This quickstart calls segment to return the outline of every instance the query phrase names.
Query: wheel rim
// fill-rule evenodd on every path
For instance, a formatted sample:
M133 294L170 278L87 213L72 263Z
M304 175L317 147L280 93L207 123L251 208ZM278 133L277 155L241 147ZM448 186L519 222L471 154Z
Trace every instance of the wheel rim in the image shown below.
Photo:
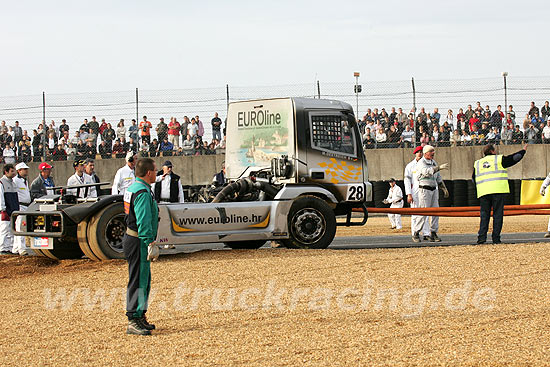
M324 217L318 210L311 208L305 208L298 211L294 216L292 222L292 229L295 235L295 238L302 243L307 244L311 244L316 242L325 235L326 225Z
M110 248L118 253L123 253L122 241L124 234L126 230L125 218L124 214L120 214L111 218L107 224L105 234L106 232L106 241Z

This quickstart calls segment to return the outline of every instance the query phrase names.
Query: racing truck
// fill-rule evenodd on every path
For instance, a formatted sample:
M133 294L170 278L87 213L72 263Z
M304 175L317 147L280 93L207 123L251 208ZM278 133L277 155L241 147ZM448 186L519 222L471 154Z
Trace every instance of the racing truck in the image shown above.
M227 182L211 201L206 203L159 203L159 226L156 242L160 245L178 245L222 243L233 249L258 249L269 241L275 241L288 248L319 249L328 247L334 238L337 226L365 225L368 217L366 202L372 200L372 185L368 181L368 168L357 123L350 104L335 100L300 98L278 98L233 102L228 105L226 128L227 134L225 164ZM121 243L126 230L122 195L103 195L96 198L76 198L67 194L68 189L75 187L62 187L53 194L36 199L27 210L14 212L11 219L15 235L28 237L27 242L37 254L57 259L80 258L84 256L96 260L124 258ZM19 226L14 225L20 215Z

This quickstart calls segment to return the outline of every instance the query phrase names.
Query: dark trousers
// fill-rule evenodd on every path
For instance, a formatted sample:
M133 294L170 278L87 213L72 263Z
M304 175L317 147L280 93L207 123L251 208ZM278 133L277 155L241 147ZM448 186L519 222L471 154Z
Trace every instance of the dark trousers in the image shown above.
M504 201L507 194L490 194L479 197L480 203L480 228L478 234L478 242L485 242L487 238L487 233L489 224L491 208L493 211L493 226L492 239L493 243L501 241L500 235L501 233L503 223Z
M147 246L142 244L139 238L125 234L122 243L125 256L128 262L129 278L127 289L127 310L126 314L128 319L141 318L147 312L151 281L150 264L147 260Z

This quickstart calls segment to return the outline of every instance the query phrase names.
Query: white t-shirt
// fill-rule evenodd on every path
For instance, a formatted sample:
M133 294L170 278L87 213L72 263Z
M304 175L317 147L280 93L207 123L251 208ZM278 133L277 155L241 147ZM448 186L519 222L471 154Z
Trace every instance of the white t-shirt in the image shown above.
M6 164L9 163L14 164L15 162L15 153L13 149L9 147L7 147L3 149L3 152L4 160Z
M403 200L403 196L401 188L400 188L396 183L392 189L390 186L390 189L388 193L388 197L385 199L390 203L391 203L390 207L395 208L402 208L403 206L404 201Z
M401 135L404 141L412 142L412 139L414 135L415 134L413 130L407 131L408 130L404 130Z
M135 180L135 175L134 170L127 165L119 169L116 174L113 182L112 191L112 195L124 195L126 190Z

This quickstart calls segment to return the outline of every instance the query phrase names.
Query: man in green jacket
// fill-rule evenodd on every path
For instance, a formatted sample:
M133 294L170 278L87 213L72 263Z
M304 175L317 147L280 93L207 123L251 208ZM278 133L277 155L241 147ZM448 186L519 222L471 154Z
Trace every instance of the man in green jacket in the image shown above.
M135 168L136 181L127 189L124 195L124 208L126 215L127 230L122 242L125 256L129 266L129 279L127 291L127 315L129 322L126 334L145 335L151 335L151 330L155 329L154 325L148 323L145 316L148 306L151 279L150 266L150 261L158 258L158 246L154 243L158 229L158 208L151 191L151 184L155 182L156 176L156 167L154 161L148 158L139 159Z

